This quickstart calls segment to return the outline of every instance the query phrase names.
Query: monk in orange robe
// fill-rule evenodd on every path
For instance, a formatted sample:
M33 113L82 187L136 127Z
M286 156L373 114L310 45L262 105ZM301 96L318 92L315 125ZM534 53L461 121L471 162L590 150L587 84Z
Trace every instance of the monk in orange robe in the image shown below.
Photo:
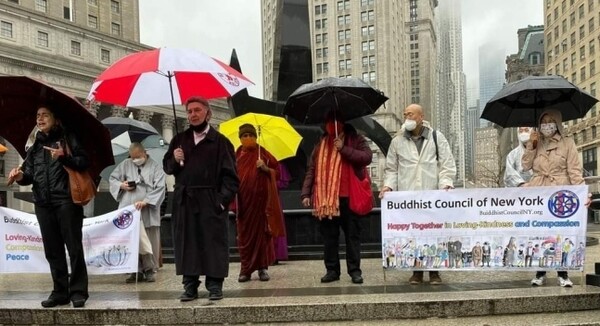
M275 262L275 255L273 243L273 237L285 235L285 229L282 223L283 219L276 183L278 176L278 161L266 150L257 144L257 135L255 127L250 124L245 124L239 127L239 135L242 145L236 150L237 169L240 180L240 185L237 197L236 206L237 241L241 264L238 282L246 282L250 280L252 272L257 271L260 281L268 281L270 277L267 272L268 266Z

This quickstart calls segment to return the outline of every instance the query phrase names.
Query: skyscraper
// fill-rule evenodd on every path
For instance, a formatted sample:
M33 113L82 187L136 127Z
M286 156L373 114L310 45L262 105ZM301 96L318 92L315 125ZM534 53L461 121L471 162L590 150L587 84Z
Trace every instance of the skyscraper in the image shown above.
M600 75L596 70L596 63L600 64L600 52L595 49L600 46L600 17L598 13L600 9L600 2L592 0L564 1L560 2L545 0L544 10L545 22L545 44L546 61L545 70L548 75L561 75L593 96L597 95L597 88L600 83ZM582 154L583 168L591 175L598 176L598 149L600 142L597 130L600 123L600 115L598 115L598 104L587 113L584 119L579 119L567 122L566 134L573 136L578 149ZM597 188L590 190L596 192Z
M450 144L457 168L456 184L460 186L464 183L465 171L465 125L466 95L465 77L462 67L462 41L461 18L461 8L459 0L448 0L440 2L437 13L438 25L438 50L437 103L433 116L434 126L446 136Z
M488 101L501 89L505 83L505 49L499 45L494 43L487 43L479 47L479 88L480 110L480 115ZM480 123L479 127L487 127L490 123L484 119L480 119Z

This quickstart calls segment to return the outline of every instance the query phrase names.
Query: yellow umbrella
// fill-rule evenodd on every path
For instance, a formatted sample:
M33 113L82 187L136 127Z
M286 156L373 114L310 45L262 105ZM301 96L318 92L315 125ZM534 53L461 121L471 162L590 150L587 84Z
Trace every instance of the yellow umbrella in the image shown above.
M240 126L246 123L252 124L256 128L258 136L257 143L268 151L278 160L282 160L289 157L295 156L297 150L302 139L302 136L283 118L270 115L253 113L248 113L219 124L219 131L229 139L236 149L241 145L238 133Z
M9 149L1 144L0 145L0 154L3 154L7 152L8 150Z

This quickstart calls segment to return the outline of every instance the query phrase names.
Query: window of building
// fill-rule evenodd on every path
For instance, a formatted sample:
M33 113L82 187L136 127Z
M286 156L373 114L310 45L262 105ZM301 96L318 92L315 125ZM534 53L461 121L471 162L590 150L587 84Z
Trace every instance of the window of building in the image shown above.
M351 31L350 29L346 29L345 32L345 39L351 39Z
M536 65L540 64L540 62L541 54L538 52L533 52L529 54L529 64L532 65Z
M567 69L567 60L565 57L563 60L563 65L562 69L565 73Z
M110 50L106 49L101 49L101 61L104 63L110 63Z
M571 67L575 68L576 58L576 54L574 51L571 55Z
M366 0L361 0L361 7L363 7L367 6L368 1Z
M369 50L375 50L375 42L374 40L370 40L369 43Z
M338 48L338 54L340 55L344 55L345 53L345 46L343 45L339 45Z
M368 19L369 21L373 21L374 19L374 12L373 10L369 10L368 13Z
M554 49L554 53L553 53L555 57L556 55L556 58L559 54L559 45L556 45Z
M327 12L327 4L323 4L322 6L321 4L321 12L322 14L326 14Z
M338 16L337 19L338 26L342 26L344 23L344 16Z
M7 0L10 2L14 3L19 4L19 0Z
M368 19L368 15L366 11L362 11L364 12L361 12L361 20L362 22L366 22Z
M567 29L567 23L566 19L562 21L561 25L562 29L562 33L566 33Z
M557 64L555 66L555 73L556 75L560 75L560 66L561 65Z
M376 67L375 66L375 56L369 56L369 66L372 68Z
M327 28L327 19L325 18L321 20L322 22L322 27L323 29Z
M77 41L71 40L71 53L72 55L81 56L81 43Z
M578 11L579 15L579 19L583 19L584 17L584 6L583 4L579 6Z
M366 26L362 26L361 29L361 34L364 38L365 37L368 35L368 27Z
M362 80L366 82L368 82L369 78L369 73L367 72L363 72L362 75Z
M343 41L345 37L345 32L343 30L339 30L338 33L338 39L339 41Z
M316 66L316 70L317 74L321 74L323 72L322 68L322 64L320 63L319 62Z
M97 17L92 15L88 15L88 26L95 29L98 27L98 22Z
M362 43L361 41L362 49L363 52L368 51L368 41L363 41Z
M369 71L369 81L372 82L376 81L376 75L375 71L371 71L370 73Z
M326 48L323 48L323 58L327 58L328 56L328 47L324 47Z
M576 22L575 19L575 12L571 12L569 16L570 27L574 27Z
M590 95L594 96L595 98L596 94L596 83L594 82L590 84Z
M363 67L368 67L368 58L369 57L366 56L362 57L362 67L365 68Z
M9 22L3 21L1 21L0 24L0 35L3 37L9 38L13 38L13 24Z
M593 61L591 61L589 65L590 75L590 77L594 77L596 73L595 70L595 60Z
M315 20L315 29L321 29L321 21L322 20L319 19Z
M351 22L351 16L349 15L345 15L344 18L345 24L350 24Z
M582 67L581 69L580 67L580 81L583 82L586 78L586 67Z
M35 3L35 10L38 11L43 12L47 12L47 0L36 0Z
M345 51L347 55L350 55L351 53L351 44L346 44L345 47Z
M580 58L581 60L585 59L585 46L582 46L580 49Z
M320 15L321 13L321 5L316 5L314 9L315 13L315 15Z
M561 13L563 13L564 14L566 10L566 0L563 0L561 4Z
M576 42L576 35L574 31L572 34L571 32L570 39L570 46L573 47L575 46ZM565 48L564 46L563 51L566 51L566 47Z
M91 5L96 6L98 5L98 1L96 0L88 0L88 4Z
M588 29L589 33L592 33L594 31L595 27L595 21L593 16L588 22Z
M344 9L347 10L350 8L350 0L344 0Z
M554 17L555 21L558 17L558 8L554 8L553 13L553 15L555 18Z
M338 1L337 4L337 10L339 11L343 11L344 7L343 1Z
M571 83L575 83L574 84L577 82L576 78L577 80L576 76L576 72L573 72L571 76Z
M111 23L111 33L114 35L121 35L121 26L117 23Z
M316 34L315 37L315 43L318 44L322 43L322 35L320 34Z
M323 33L322 35L323 45L327 45L328 43L328 33Z
M37 37L37 44L38 46L47 47L49 46L49 34L45 32L39 31L38 30Z
M551 14L550 12L547 16L547 18L546 25L550 25L551 23Z
M588 12L593 12L594 6L594 2L596 1L591 0L593 1L588 1Z
M352 68L352 63L351 59L347 59L346 62L346 68L347 70L351 70Z
M321 58L322 56L322 49L320 48L318 49L316 49L316 56L317 58Z
M63 8L63 18L67 20L71 20L71 11L69 7L65 6Z
M579 36L580 40L584 40L583 39L585 36L585 25L581 25L583 26L580 26L579 31Z
M329 64L328 62L324 62L323 65L323 71L324 73L328 73L329 71Z
M339 70L344 70L346 69L345 60L339 60L338 65L339 63Z
M368 25L369 35L375 35L375 27L374 25L370 25L369 27Z
M111 1L111 11L114 13L120 14L121 10L121 5L118 1L112 0Z
M554 38L557 39L558 39L559 35L559 30L557 25L554 29Z
M591 130L592 132L592 139L595 139L597 136L597 128L596 126L592 126Z

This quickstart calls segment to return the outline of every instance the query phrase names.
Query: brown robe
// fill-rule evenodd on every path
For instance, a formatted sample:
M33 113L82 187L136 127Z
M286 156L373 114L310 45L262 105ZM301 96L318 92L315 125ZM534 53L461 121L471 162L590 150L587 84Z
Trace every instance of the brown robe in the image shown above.
M255 166L258 159L258 149L242 150L241 146L236 153L237 168L240 179L240 186L236 201L237 217L237 240L241 263L240 275L249 275L256 270L265 269L275 261L275 255L273 243L273 237L285 235L281 209L276 185L278 166L277 160L262 147L260 151L261 158L269 168L269 173L262 171Z

